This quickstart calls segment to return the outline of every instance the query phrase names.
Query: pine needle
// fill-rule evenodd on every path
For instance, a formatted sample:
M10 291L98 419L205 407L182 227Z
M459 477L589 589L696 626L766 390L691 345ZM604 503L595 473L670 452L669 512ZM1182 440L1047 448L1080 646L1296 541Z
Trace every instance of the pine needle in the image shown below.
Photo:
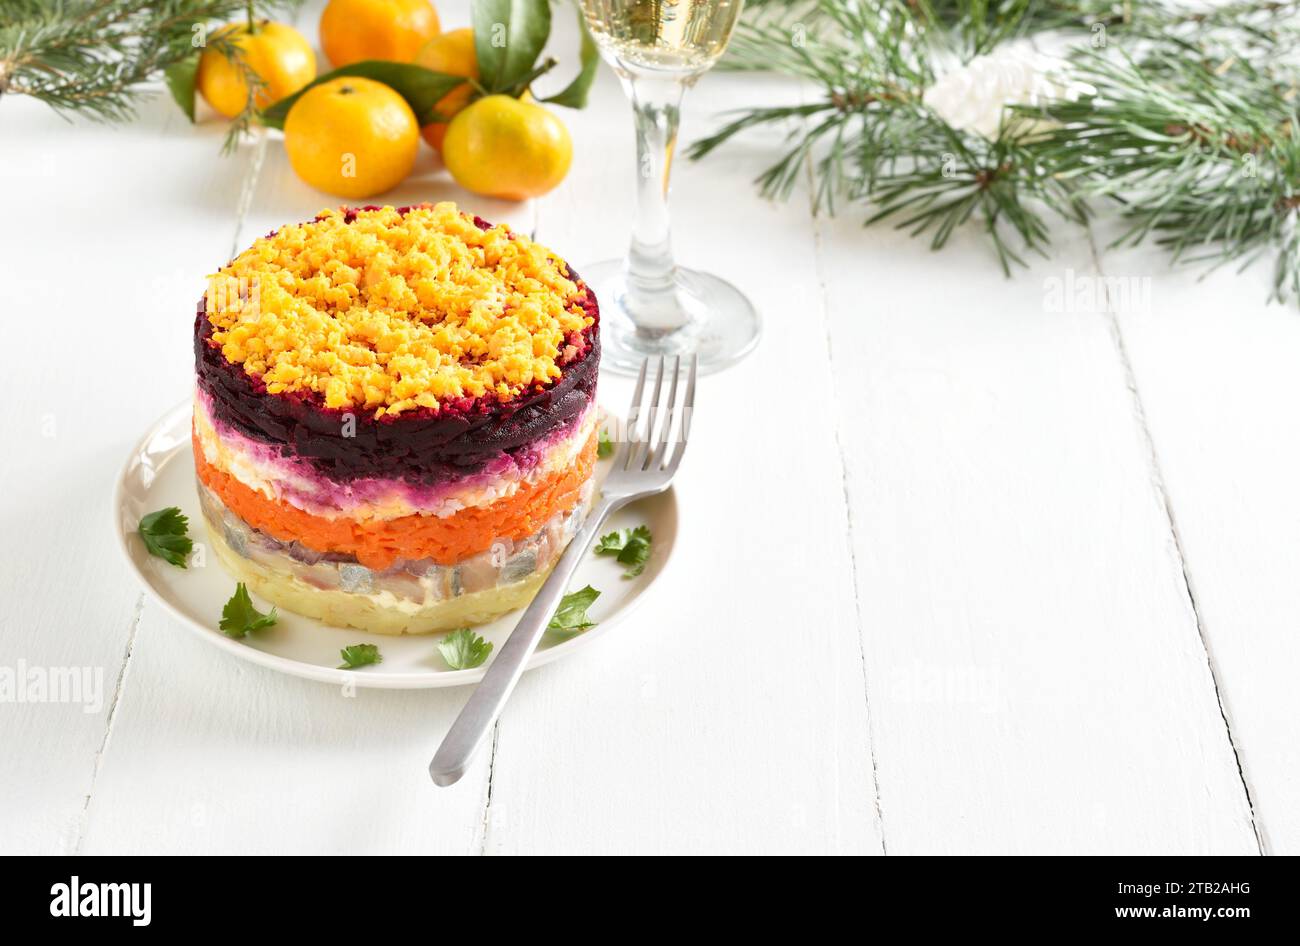
M689 148L690 157L702 159L749 129L771 124L788 129L787 145L757 182L763 195L788 198L811 166L814 207L832 212L845 203L863 208L867 224L887 221L941 249L959 226L979 224L1004 271L1049 251L1054 219L1081 223L1096 202L1115 204L1129 226L1119 240L1124 246L1151 240L1168 250L1173 261L1217 265L1275 255L1274 296L1300 298L1300 112L1300 0L1240 0L1202 10L1169 0L795 0L751 0L722 66L731 70L776 71L813 83L819 91L809 103L790 107L758 106L732 113L723 128ZM1044 107L1013 106L996 139L951 127L922 101L942 63L965 63L1011 40L1046 34L1067 44L1067 78L1091 84L1097 92Z

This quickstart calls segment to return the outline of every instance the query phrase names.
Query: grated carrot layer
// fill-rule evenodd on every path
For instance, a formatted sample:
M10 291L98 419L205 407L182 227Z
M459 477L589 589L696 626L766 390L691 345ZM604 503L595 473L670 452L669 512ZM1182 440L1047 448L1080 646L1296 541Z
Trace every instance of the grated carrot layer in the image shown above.
M194 456L198 478L245 522L281 541L296 541L317 552L351 554L364 566L381 571L399 558L411 560L431 559L438 564L449 565L488 550L498 538L520 540L537 532L551 517L576 507L582 487L591 476L596 457L597 439L593 433L574 464L534 483L524 484L513 494L487 506L465 508L447 517L414 515L385 520L326 519L269 498L208 463L195 437Z

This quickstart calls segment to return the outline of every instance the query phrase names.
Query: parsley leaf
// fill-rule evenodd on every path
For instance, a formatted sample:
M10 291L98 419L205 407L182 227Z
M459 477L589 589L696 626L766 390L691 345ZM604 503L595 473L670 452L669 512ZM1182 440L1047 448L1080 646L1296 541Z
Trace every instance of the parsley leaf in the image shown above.
M187 568L186 560L193 548L193 544L187 533L188 521L179 508L174 506L147 514L139 521L139 533L149 553L181 568Z
M587 614L587 610L601 593L588 585L582 589L564 596L549 624L547 630L569 636L596 626Z
M448 633L438 644L438 648L447 664L454 670L470 669L482 665L493 649L493 645L467 627L463 627Z
M648 528L643 525L633 528L613 532L601 537L594 551L598 554L613 554L617 556L617 561L628 566L624 573L625 578L636 577L643 572L650 555L652 537Z
M607 430L603 428L598 434L597 454L598 458L605 458L613 454L615 448L612 440Z
M377 646L369 643L362 643L347 646L339 651L345 663L337 669L353 669L382 662L382 657Z
M274 605L269 613L262 613L254 607L244 582L238 582L236 591L223 608L221 620L219 624L220 629L230 637L241 638L251 632L275 624L279 618Z

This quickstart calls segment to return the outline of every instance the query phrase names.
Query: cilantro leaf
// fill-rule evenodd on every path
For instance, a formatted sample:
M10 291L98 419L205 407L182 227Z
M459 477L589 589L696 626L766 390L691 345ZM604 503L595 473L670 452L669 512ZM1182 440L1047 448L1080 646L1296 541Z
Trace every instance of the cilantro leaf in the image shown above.
M181 568L187 568L186 560L193 547L192 540L187 536L188 520L178 507L173 506L147 514L139 521L139 533L149 553Z
M624 573L625 578L636 577L643 572L650 555L652 537L648 527L643 525L633 528L613 532L601 537L594 551L598 554L616 554L617 561L628 566Z
M338 669L353 669L382 662L382 657L377 646L368 642L346 646L340 652L344 662Z
M254 607L244 582L238 582L236 591L223 608L221 620L219 624L220 629L230 637L241 638L251 632L275 624L279 618L274 605L269 613L262 613Z
M598 458L605 458L613 454L614 450L614 444L607 430L603 428L598 435L597 454Z
M578 591L568 594L563 597L554 615L548 625L547 630L569 636L596 626L587 614L587 610L601 593L589 585Z
M458 670L475 668L483 664L493 649L493 645L467 627L463 627L448 633L438 644L438 648L447 664L453 669Z

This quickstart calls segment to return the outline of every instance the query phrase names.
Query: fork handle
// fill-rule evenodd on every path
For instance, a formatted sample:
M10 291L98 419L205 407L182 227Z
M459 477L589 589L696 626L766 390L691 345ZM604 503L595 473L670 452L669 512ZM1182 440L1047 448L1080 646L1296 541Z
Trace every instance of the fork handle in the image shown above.
M489 665L483 678L452 725L430 763L429 771L434 784L449 787L461 778L472 759L486 739L542 637L574 574L607 517L621 503L604 497L600 497L496 656Z

